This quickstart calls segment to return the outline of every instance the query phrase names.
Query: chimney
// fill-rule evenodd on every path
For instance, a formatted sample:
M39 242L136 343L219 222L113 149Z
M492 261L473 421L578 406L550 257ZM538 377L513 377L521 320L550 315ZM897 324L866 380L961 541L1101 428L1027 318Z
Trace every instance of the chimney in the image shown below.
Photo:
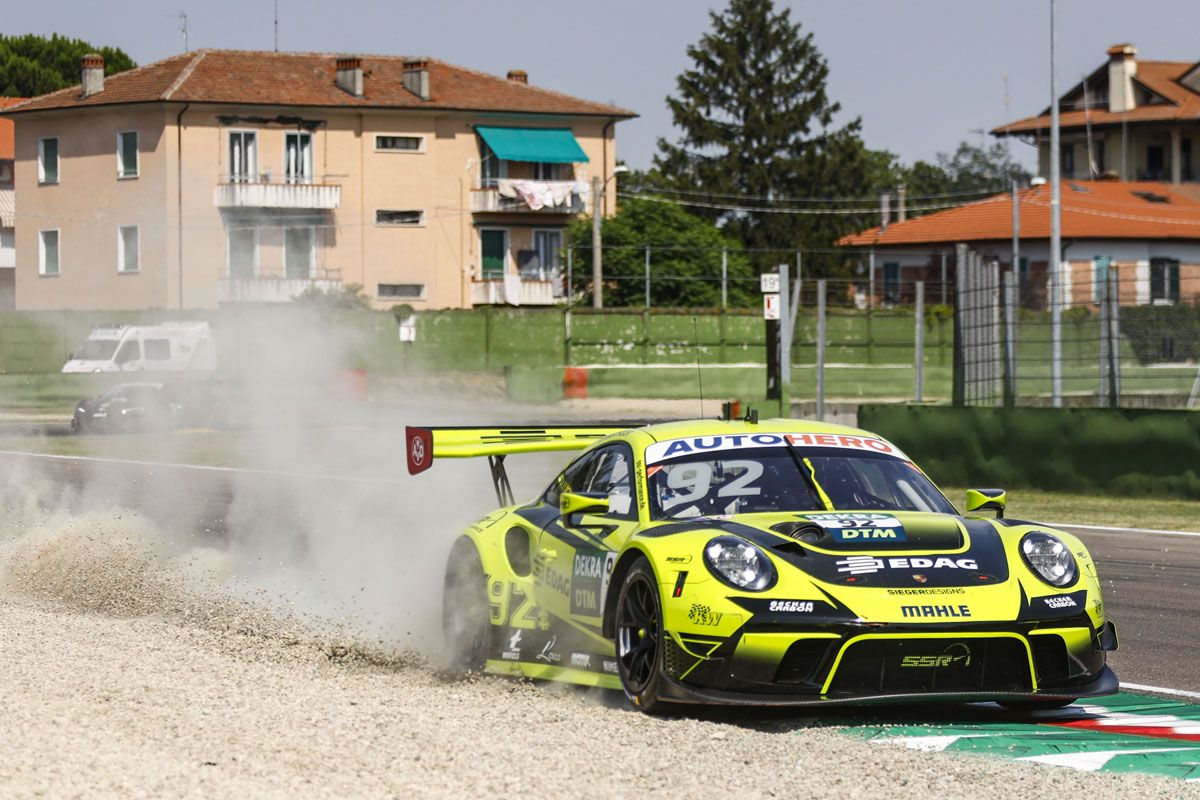
M1109 111L1115 113L1133 110L1136 105L1133 88L1133 78L1137 75L1136 49L1131 43L1116 44L1108 49L1109 63L1108 71L1109 79L1108 93Z
M94 54L83 55L81 63L81 97L85 98L102 92L104 88L104 59L102 55Z
M361 58L356 56L347 56L336 58L336 73L335 84L341 89L357 98L363 97L363 72Z
M906 186L901 185L897 189L897 222L905 222L907 217L906 212Z
M507 75L507 79L511 81L524 84L528 84L528 75L526 71L518 69L508 71Z
M891 213L890 206L891 196L887 191L880 194L880 233L886 232L889 221L890 223Z
M428 64L428 59L412 59L404 61L403 84L406 89L421 99L426 101L430 99L430 84Z

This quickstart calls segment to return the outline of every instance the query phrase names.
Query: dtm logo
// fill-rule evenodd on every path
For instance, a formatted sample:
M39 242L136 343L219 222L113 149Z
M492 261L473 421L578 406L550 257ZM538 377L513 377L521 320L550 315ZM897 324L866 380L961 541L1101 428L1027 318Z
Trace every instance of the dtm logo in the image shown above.
M888 569L951 569L978 570L976 559L966 558L953 559L948 557L926 558L915 557L909 558L881 558L870 556L850 556L836 561L838 573L848 573L852 575L865 574L872 574L878 571Z
M902 605L901 610L903 617L945 617L958 618L971 617L971 611L967 605Z
M912 655L903 657L900 666L904 668L945 668L954 666L969 667L971 659L971 650L964 644L957 643L950 645L941 655Z
M803 515L803 519L814 522L826 530L833 539L840 542L875 541L893 541L902 542L907 539L901 522L892 515L866 512L860 513L842 514L832 513Z

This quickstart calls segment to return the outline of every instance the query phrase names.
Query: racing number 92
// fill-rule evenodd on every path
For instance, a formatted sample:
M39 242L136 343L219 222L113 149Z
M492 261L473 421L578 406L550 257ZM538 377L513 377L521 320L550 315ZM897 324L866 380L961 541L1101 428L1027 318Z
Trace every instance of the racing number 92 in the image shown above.
M491 624L515 628L530 629L538 628L544 630L548 628L548 621L525 590L519 586L498 579L488 582L488 596Z

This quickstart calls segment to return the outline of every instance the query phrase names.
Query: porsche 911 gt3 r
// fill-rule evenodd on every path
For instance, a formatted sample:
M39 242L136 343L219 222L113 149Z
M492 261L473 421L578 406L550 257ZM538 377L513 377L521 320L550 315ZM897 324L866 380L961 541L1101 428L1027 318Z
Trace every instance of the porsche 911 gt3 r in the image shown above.
M1038 524L1002 519L1006 496L999 490L970 490L963 515L894 444L859 429L782 419L674 422L635 427L408 428L409 472L420 473L441 457L488 457L501 508L477 521L453 544L445 576L443 622L450 657L460 668L622 689L634 705L650 711L668 702L765 705L990 700L1043 708L1117 691L1118 681L1106 664L1106 652L1116 648L1116 628L1106 619L1094 562L1077 537ZM516 505L503 465L508 454L552 450L582 450L536 499Z

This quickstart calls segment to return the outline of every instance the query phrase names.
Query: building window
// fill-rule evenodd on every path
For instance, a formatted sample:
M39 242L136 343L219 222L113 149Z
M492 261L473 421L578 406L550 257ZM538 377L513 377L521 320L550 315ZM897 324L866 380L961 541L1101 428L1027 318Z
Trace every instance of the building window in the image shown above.
M377 285L377 297L387 299L397 299L420 300L424 299L425 291L425 284L414 283L392 284L384 284L382 283Z
M424 152L424 137L420 136L394 135L376 135L375 140L375 150L386 152Z
M1188 138L1183 138L1180 144L1181 168L1181 180L1185 181L1189 181L1193 180L1192 140Z
M485 188L495 188L498 180L507 177L507 162L498 158L486 142L480 140L480 187Z
M44 138L38 140L38 166L39 184L57 184L59 180L59 138Z
M139 271L140 264L139 251L139 226L118 226L118 271L122 273L135 273Z
M554 163L533 162L533 175L535 180L555 181L564 179L562 167L567 166Z
M899 262L885 262L883 266L883 272L884 282L883 291L883 301L890 304L896 304L900 302L900 266Z
M1093 268L1092 272L1093 276L1093 302L1099 303L1107 297L1107 284L1109 269L1112 259L1107 256L1094 256L1092 264Z
M39 274L45 276L56 276L60 274L60 233L58 229L40 231L39 242Z
M384 226L421 226L423 222L423 212L419 210L393 210L377 209L376 214L376 224Z
M248 182L257 180L257 134L252 131L229 131L229 182Z
M1062 176L1069 178L1074 177L1075 170L1074 147L1073 143L1064 143L1060 145L1060 171Z
M257 229L244 227L229 229L228 234L228 260L230 277L236 279L250 279L255 277L257 273Z
M522 277L529 279L545 280L559 273L559 255L562 249L562 230L535 230L533 236L535 258L524 266L522 270Z
M504 229L485 229L480 231L481 251L481 275L483 279L488 280L502 279L506 271L506 258L508 247L508 231Z
M1106 171L1106 150L1104 141L1098 141L1093 143L1094 162L1093 167L1093 177L1104 175Z
M138 149L138 134L134 131L117 133L117 173L119 178L136 178L139 172Z
M1177 303L1179 299L1179 266L1180 262L1176 259L1162 258L1153 258L1150 263L1150 299L1152 303L1161 304L1170 304Z
M1146 148L1146 173L1144 177L1147 180L1159 180L1163 178L1165 173L1165 159L1164 148L1159 145L1151 145Z
M311 278L313 269L313 254L315 238L315 229L310 227L286 228L284 232L284 258L285 276L289 279L307 280Z
M287 183L311 183L313 178L312 139L312 134L307 132L293 132L285 134L285 179Z

